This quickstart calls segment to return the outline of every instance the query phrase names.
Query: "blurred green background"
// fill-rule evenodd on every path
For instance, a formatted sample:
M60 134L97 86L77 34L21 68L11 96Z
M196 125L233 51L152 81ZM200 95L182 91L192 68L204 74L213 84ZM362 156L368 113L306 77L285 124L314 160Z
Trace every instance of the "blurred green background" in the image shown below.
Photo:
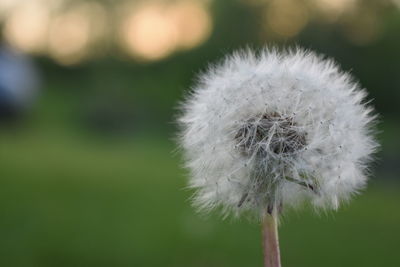
M222 219L217 213L206 216L198 215L190 205L191 191L186 189L185 171L181 167L180 153L173 141L176 130L174 120L177 104L195 80L196 74L231 51L248 46L258 48L268 45L283 47L298 45L318 51L336 59L345 70L351 71L370 92L369 98L381 116L378 135L382 148L372 169L372 179L364 193L336 212L315 214L307 208L285 214L280 229L282 266L400 266L399 246L400 242L400 123L400 0L182 0L172 1L0 0L0 23L2 47L0 51L0 266L262 266L262 257L259 224L245 220Z

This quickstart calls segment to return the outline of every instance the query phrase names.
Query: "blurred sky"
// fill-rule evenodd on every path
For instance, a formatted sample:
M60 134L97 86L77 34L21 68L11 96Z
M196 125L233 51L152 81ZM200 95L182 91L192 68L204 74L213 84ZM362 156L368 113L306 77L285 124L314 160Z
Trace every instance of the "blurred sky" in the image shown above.
M91 58L105 56L116 49L138 61L156 61L172 55L178 51L193 49L208 41L213 33L219 18L214 18L225 10L218 10L218 6L228 11L232 3L252 12L255 20L252 31L256 33L254 37L246 41L251 44L255 39L264 40L289 40L297 36L311 24L318 23L327 27L335 25L348 41L357 46L367 46L377 42L384 32L385 28L383 15L389 15L400 7L399 0L235 0L231 1L195 0L90 0L86 1L72 0L0 0L0 20L3 25L3 34L6 41L20 51L31 54L48 56L63 65L78 64ZM245 17L237 17L231 27L237 27ZM237 34L242 35L239 28Z
M212 20L209 8L209 1L104 1L35 0L2 0L0 6L1 18L4 23L3 32L6 40L13 46L23 52L50 56L60 64L77 64L92 57L104 56L112 46L137 59L155 61L166 57L178 50L188 50L200 45L209 38L212 30Z

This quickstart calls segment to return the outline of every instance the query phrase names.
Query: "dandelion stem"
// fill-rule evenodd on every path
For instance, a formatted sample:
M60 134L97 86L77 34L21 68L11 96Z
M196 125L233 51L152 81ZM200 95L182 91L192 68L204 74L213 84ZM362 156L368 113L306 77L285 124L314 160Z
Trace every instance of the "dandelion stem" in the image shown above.
M281 267L279 243L278 234L277 220L276 207L272 213L266 213L263 219L262 226L262 237L263 241L264 259L264 267Z

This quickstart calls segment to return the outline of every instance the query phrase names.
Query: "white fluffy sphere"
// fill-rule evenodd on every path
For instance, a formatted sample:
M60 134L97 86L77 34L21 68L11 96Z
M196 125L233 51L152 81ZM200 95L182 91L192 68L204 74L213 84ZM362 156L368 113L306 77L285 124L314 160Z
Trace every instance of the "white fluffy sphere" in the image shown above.
M229 56L219 64L211 67L199 77L199 81L183 104L183 113L179 120L181 131L180 141L183 148L187 167L190 171L190 187L195 188L194 204L204 210L221 207L227 212L232 211L237 214L247 210L253 211L260 215L308 200L317 206L328 208L337 208L341 200L347 199L365 185L368 163L377 146L371 131L374 119L371 108L364 103L366 93L350 75L341 71L333 61L300 49L287 52L266 49L258 53L248 50L235 53Z

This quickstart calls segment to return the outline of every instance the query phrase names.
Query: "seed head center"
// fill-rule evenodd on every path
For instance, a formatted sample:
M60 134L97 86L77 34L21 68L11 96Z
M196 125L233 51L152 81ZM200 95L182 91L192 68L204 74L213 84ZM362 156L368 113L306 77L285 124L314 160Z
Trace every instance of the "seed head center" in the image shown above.
M283 116L275 112L273 113L267 113L248 120L243 123L235 136L237 146L244 155L250 156L255 154L258 156L265 156L269 154L287 156L292 155L304 148L306 145L306 134L295 122L292 117Z

